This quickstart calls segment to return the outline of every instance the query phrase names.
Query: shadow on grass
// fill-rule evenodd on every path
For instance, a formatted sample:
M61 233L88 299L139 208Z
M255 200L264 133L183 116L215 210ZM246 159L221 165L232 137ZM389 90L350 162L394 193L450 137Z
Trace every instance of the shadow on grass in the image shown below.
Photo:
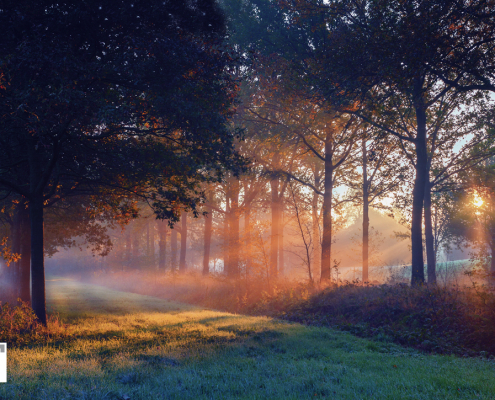
M50 282L52 310L59 313L63 321L70 317L74 321L65 339L12 351L9 384L0 387L0 399L60 399L64 398L99 399L191 399L286 398L291 399L332 397L341 399L372 398L394 399L435 398L490 399L495 390L495 369L486 361L424 356L412 349L405 349L391 343L377 344L324 328L310 328L295 324L262 318L228 314L178 304L164 300L121 292L70 281ZM107 310L117 310L117 314L110 314Z

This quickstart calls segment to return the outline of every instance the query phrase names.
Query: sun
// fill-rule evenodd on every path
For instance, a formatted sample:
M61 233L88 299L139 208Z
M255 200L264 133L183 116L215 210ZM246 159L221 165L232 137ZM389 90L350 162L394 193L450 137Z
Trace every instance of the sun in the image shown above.
M484 202L481 196L476 192L474 192L473 204L478 208L482 206Z

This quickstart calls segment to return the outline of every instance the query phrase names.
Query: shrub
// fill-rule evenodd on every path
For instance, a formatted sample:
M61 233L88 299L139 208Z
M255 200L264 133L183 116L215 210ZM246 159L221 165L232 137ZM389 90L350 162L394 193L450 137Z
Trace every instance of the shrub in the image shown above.
M64 335L66 330L64 325L60 323L58 316L49 316L48 322L48 326L46 327L39 323L33 310L28 304L18 299L18 305L13 307L8 303L0 304L0 341L6 342L11 346L19 346L28 344L41 343L45 342L50 339L57 338Z

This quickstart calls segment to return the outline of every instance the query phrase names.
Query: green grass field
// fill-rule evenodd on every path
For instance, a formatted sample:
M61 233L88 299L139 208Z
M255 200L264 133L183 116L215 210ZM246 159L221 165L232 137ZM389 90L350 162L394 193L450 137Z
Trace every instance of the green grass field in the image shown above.
M250 317L202 309L155 298L117 291L64 279L52 279L47 282L49 312L58 312L62 320L69 325L70 340L30 348L8 349L8 384L0 384L0 399L322 399L495 399L495 362L481 359L463 359L450 356L429 356L388 343L374 342L354 337L349 334L324 328L315 328L258 317Z

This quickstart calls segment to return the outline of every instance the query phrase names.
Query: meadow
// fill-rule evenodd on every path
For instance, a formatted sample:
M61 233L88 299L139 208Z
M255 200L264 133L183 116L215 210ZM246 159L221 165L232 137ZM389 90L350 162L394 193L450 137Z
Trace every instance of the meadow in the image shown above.
M463 358L445 355L430 355L388 342L371 341L353 336L349 333L321 327L311 327L264 317L237 315L82 283L66 278L51 278L47 283L49 312L61 321L65 333L41 343L8 348L8 384L0 384L0 399L279 399L448 399L495 399L495 361L485 358Z

